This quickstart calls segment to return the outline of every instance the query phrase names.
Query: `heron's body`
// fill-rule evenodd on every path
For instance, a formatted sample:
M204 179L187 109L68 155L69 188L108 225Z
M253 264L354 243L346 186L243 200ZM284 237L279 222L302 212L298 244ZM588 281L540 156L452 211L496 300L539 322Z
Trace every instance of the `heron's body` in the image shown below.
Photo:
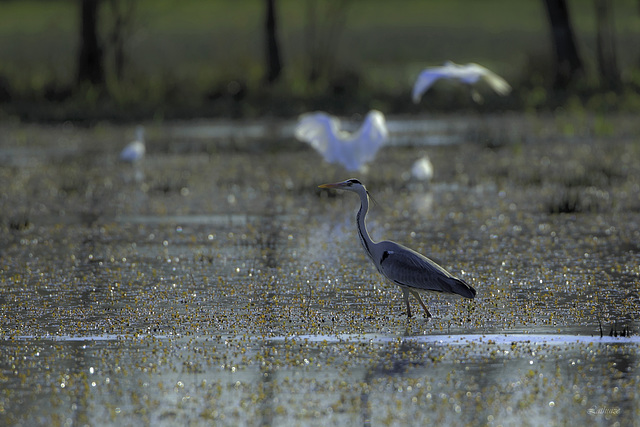
M408 299L410 294L416 298L428 317L432 316L420 296L419 292L424 291L439 292L459 295L468 298L474 298L476 293L475 289L462 280L452 275L436 263L416 251L391 241L374 242L370 238L366 228L365 219L369 205L369 200L367 190L358 180L352 179L338 183L321 185L320 188L330 188L341 189L355 192L360 196L361 206L356 216L357 231L363 248L380 273L393 283L401 287L407 310L407 316L412 317Z
M456 64L448 60L443 66L425 68L419 75L414 84L412 96L414 103L419 103L422 96L438 79L450 79L459 81L469 85L475 85L478 81L483 80L498 94L504 96L508 94L511 90L511 86L500 76L479 64L471 63L464 65Z
M371 110L367 115L363 124L356 132L350 133L341 129L340 120L323 112L309 113L301 116L295 130L296 138L309 144L330 163L340 163L349 171L359 170L368 162L374 159L378 150L386 141L388 137L388 132L384 115L376 110Z

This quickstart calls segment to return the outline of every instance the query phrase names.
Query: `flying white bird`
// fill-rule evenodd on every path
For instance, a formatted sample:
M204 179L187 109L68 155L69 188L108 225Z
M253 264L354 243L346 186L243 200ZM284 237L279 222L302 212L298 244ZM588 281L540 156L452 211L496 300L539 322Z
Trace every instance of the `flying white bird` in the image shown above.
M428 156L425 155L421 158L415 161L411 169L411 177L417 180L422 181L430 181L432 178L434 173L432 164Z
M134 163L140 160L144 155L146 150L145 149L144 135L145 131L143 126L138 126L136 129L136 139L128 144L120 153L120 159L125 162Z
M473 63L461 65L448 61L442 66L425 68L419 75L414 84L412 97L414 103L419 103L422 96L438 79L448 79L457 80L469 85L473 85L482 79L498 94L504 96L508 94L512 88L503 78L486 68L480 65ZM473 96L478 103L481 99L480 95L474 91Z
M351 191L356 193L360 196L361 205L356 217L357 232L361 243L365 251L379 272L394 284L400 286L407 309L407 316L411 318L411 311L409 303L409 295L414 296L423 308L427 317L431 317L431 314L421 298L419 292L427 291L452 294L457 294L463 297L473 299L476 294L476 290L464 281L452 275L443 268L428 258L406 247L391 241L373 242L367 231L365 220L369 205L369 198L368 193L364 185L356 179L349 179L342 182L320 185L319 188L330 188Z
M349 171L359 170L368 162L373 160L378 150L388 140L388 132L384 115L380 111L371 110L367 115L362 126L356 132L352 133L341 130L340 120L323 112L309 113L300 116L295 132L295 136L298 140L308 143L330 163L340 163Z

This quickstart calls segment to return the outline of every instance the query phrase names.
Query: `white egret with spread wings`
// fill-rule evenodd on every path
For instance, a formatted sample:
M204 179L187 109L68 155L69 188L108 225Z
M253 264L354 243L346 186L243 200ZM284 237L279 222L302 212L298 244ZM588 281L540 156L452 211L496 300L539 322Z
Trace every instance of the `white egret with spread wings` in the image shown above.
M512 89L505 79L485 67L475 63L471 63L463 65L456 64L450 61L446 61L443 66L425 68L419 75L414 84L412 96L414 103L419 103L424 93L437 81L441 79L447 79L456 80L472 86L481 80L486 82L498 95L506 96ZM476 102L480 102L483 98L473 89L472 96Z
M357 232L364 250L380 273L393 283L401 287L407 310L407 316L411 318L411 309L409 303L409 295L414 296L423 308L427 317L431 317L431 314L421 298L419 292L426 291L453 294L457 294L463 297L473 299L476 294L476 290L464 281L454 276L430 259L406 247L391 241L374 242L370 237L366 228L365 219L369 206L369 198L368 193L364 185L356 179L349 179L342 182L320 185L319 188L330 188L351 191L359 194L361 205L356 217Z
M388 132L384 115L380 111L371 110L367 115L361 127L355 133L350 133L343 130L339 119L323 112L308 113L301 116L295 130L295 136L298 140L308 143L329 163L340 163L349 171L355 171L360 169L375 158L377 152L388 139Z

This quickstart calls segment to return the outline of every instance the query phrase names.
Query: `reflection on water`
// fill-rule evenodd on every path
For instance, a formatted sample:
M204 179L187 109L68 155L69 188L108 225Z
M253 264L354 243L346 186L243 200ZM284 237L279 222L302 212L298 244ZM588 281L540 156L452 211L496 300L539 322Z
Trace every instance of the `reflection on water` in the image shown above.
M424 146L457 144L463 142L466 135L480 123L480 118L474 118L466 117L462 119L424 117L419 119L395 118L388 118L387 125L390 135L387 144L391 146ZM248 142L288 138L293 140L295 122L286 121L280 122L267 121L247 123L240 126L236 123L223 121L214 123L209 122L177 124L170 127L168 131L173 138L189 140L211 140L240 142L244 144ZM345 130L354 130L361 118L356 118L353 122L345 121L344 126Z
M475 301L428 295L434 319L403 317L401 293L377 274L364 257L354 230L356 198L317 190L318 183L347 178L339 168L322 164L313 152L292 144L287 123L170 125L149 131L148 154L139 166L144 180L126 179L131 168L116 162L125 129L25 129L28 139L8 136L0 152L0 174L4 184L0 220L0 423L4 425L56 424L342 424L518 425L523 419L537 425L570 423L631 425L638 416L638 297L640 221L640 166L633 143L619 139L567 143L548 136L549 125L535 121L464 118L390 120L397 147L386 147L363 178L378 204L372 206L368 226L375 239L392 239L421 251L470 282L479 292ZM402 177L417 158L427 153L435 166L433 183L419 186ZM606 194L610 202L598 204L588 197ZM545 140L528 130L544 128ZM485 138L494 124L497 130L488 144Z
M162 216L140 215L124 215L116 217L116 221L120 223L139 224L174 224L197 225L210 225L220 227L246 226L252 219L255 220L255 216L252 218L245 214L218 214L216 215L182 215Z
M640 336L622 337L571 335L505 334L485 334L481 335L431 335L409 336L402 337L401 342L410 342L436 344L451 346L467 346L473 344L484 344L488 345L515 344L522 343L538 345L594 344L635 344L640 343ZM381 343L396 342L400 339L395 336L383 336L375 334L338 334L336 335L298 335L291 337L271 337L270 339L276 341L284 341L292 339L313 342L342 343L349 342Z

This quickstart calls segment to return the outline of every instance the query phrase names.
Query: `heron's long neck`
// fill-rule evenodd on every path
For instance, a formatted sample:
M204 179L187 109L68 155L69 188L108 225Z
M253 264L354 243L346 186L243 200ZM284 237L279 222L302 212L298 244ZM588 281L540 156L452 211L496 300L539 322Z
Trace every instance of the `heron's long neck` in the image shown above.
M369 256L373 259L372 250L374 243L371 239L368 234L366 226L365 221L369 206L369 200L366 191L358 192L361 200L361 206L356 216L356 222L357 228L361 243L363 247Z

